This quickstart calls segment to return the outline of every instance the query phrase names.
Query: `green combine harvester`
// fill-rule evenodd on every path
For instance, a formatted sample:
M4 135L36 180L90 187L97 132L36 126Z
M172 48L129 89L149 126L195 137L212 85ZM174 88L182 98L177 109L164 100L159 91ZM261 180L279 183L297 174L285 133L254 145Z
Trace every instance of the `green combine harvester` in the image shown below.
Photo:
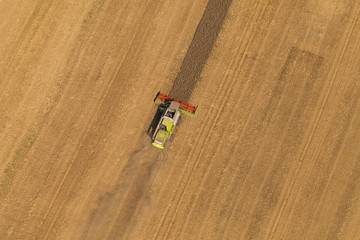
M188 115L194 118L197 107L184 103L178 100L162 94L158 92L154 100L155 104L159 105L159 109L161 110L161 117L159 121L152 137L153 142L152 144L156 147L163 149L166 141L170 139L175 127L178 123L182 114Z

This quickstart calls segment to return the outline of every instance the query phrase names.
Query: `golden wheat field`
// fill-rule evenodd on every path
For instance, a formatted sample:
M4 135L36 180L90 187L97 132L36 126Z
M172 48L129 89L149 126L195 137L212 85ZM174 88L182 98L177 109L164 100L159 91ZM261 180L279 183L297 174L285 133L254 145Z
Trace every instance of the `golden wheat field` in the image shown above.
M360 0L172 0L0 0L0 239L235 239L288 239L360 239ZM157 109L152 100L159 91L199 107L195 117L183 117L172 139L163 151L153 147L147 131Z

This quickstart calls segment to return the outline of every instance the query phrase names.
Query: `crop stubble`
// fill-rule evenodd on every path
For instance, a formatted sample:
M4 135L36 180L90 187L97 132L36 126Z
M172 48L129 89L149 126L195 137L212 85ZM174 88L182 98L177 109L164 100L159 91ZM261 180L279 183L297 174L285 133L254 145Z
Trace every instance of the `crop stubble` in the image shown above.
M355 239L359 234L359 143L359 56L360 50L359 5L357 1L260 1L121 1L79 1L70 5L60 1L27 2L18 9L15 1L5 1L0 11L6 24L0 26L8 35L0 35L1 47L0 110L1 178L0 235L2 239L30 238L115 239L299 239ZM196 118L183 120L172 143L161 153L151 147L145 131L155 110L151 102L158 88L167 89L172 96L200 105ZM17 22L5 11L16 12Z

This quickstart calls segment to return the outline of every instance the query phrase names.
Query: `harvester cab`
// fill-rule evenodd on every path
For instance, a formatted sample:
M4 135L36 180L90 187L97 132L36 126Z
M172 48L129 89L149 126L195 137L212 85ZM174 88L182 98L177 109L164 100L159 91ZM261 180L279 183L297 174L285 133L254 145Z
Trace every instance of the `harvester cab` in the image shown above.
M158 92L154 100L155 104L159 105L159 108L161 112L161 116L156 128L152 137L153 142L152 144L156 147L163 149L166 141L170 139L175 127L178 123L180 119L180 114L185 114L194 117L197 107L184 103L176 99L162 94Z

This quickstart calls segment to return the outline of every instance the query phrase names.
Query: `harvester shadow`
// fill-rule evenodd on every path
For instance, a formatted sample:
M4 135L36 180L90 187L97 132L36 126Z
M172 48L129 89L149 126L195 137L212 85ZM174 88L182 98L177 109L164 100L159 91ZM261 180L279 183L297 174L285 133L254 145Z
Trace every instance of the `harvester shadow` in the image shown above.
M156 129L157 125L160 120L162 113L163 112L160 107L158 107L156 112L150 125L147 131L147 133L150 137L150 139L153 135Z

